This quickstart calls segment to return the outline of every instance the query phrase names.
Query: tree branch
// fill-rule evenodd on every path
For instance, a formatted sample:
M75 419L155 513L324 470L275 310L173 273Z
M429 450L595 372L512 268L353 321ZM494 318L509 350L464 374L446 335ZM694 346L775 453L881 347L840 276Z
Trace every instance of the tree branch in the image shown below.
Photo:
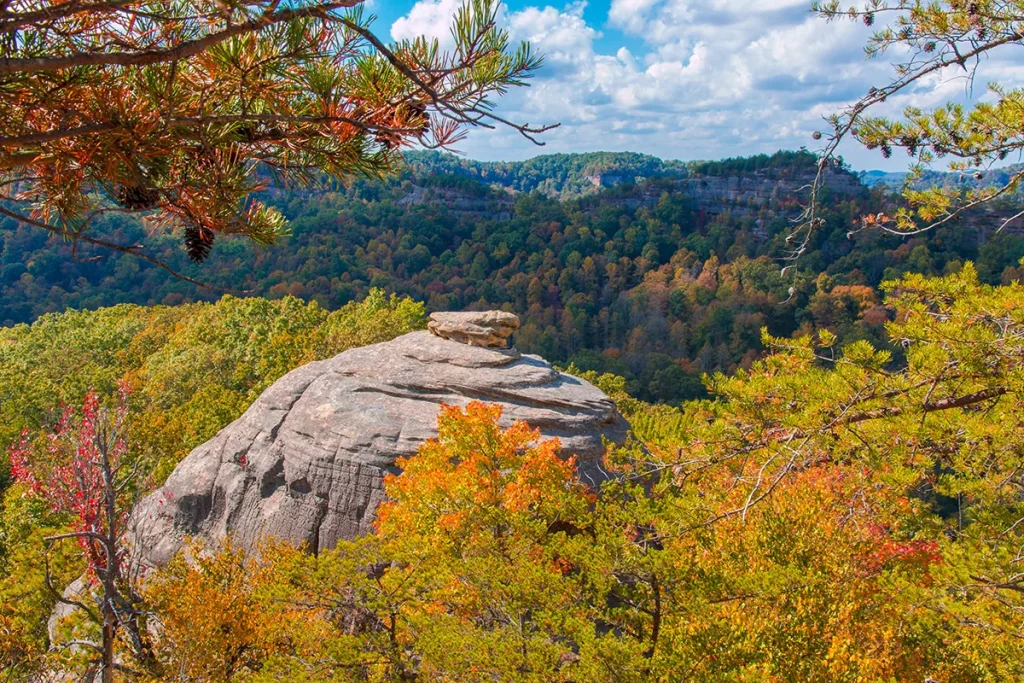
M44 553L44 585L57 602L81 609L95 623L100 623L100 618L90 607L79 601L66 598L53 584L53 577L50 569L49 554L49 548Z
M143 66L163 62L188 58L233 37L261 30L271 25L308 17L323 17L329 12L337 9L351 7L361 4L364 0L340 0L311 7L280 10L243 23L231 26L215 33L171 47L162 49L147 49L134 52L82 53L51 57L13 58L0 59L0 76L14 74L58 70L86 66Z
M922 404L922 413L929 413L968 406L1002 396L1009 392L1006 387L997 387L962 396L948 398L933 402ZM898 416L907 412L905 408L899 407L886 407L849 416L840 421L839 424L848 425L869 420Z
M126 246L59 228L24 216L0 206L0 214L32 226L41 228L53 233L58 234L73 240L83 241L98 246L134 256L150 263L168 272L175 278L195 285L202 288L225 293L244 295L252 293L256 290L238 290L230 288L224 288L204 283L180 273L164 262L140 251L140 245Z
M978 582L986 587L1005 590L1009 590L1017 592L1024 593L1024 584L1022 584L1019 576L1016 580L1005 582L995 582L980 576L970 575L971 579Z

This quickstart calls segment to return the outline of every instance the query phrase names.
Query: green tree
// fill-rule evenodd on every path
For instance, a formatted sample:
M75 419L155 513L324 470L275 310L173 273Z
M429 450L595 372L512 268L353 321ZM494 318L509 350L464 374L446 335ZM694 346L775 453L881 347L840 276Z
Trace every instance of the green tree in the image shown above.
M865 48L869 57L895 55L894 78L869 89L866 95L830 119L831 129L826 139L823 159L831 159L841 141L850 135L888 159L896 148L904 150L915 162L903 195L907 204L890 216L883 213L865 215L863 225L901 234L914 234L947 223L966 210L1015 193L1024 174L1019 168L989 186L960 182L947 186L919 187L926 166L937 159L950 159L949 168L965 177L980 181L991 167L1024 149L1021 115L1024 91L1014 84L989 83L989 96L968 105L949 103L927 111L911 105L899 118L872 116L875 106L912 88L934 74L963 73L975 83L991 58L1023 43L1019 27L1024 7L1018 1L998 2L987 0L924 2L920 0L871 0L859 6L844 6L841 0L816 1L814 8L823 19L861 21L868 26L879 26ZM814 228L813 207L808 220L798 231Z

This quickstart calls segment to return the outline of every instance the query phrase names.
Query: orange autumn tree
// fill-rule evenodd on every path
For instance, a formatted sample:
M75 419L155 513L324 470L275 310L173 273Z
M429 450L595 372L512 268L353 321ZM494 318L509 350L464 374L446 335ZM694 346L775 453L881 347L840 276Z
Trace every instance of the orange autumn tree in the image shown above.
M226 681L260 670L264 659L274 650L273 623L264 618L267 606L258 599L259 573L253 570L253 560L227 540L214 553L207 553L197 546L177 557L146 585L144 596L159 618L160 637L155 648L159 666L149 668L158 680L164 674L171 680Z
M619 680L624 671L634 680L797 681L924 680L930 664L944 656L917 623L904 594L930 582L937 551L933 544L893 539L892 495L881 490L869 501L863 495L868 473L827 467L812 467L779 484L773 495L750 508L747 515L722 518L709 525L692 524L696 503L664 492L670 484L627 502L602 505L601 516L612 521L601 544L608 557L604 566L595 553L593 601L602 621L621 636L605 636L590 658L581 663L591 680ZM724 467L704 478L705 502L721 513L743 505L745 496Z
M399 561L391 580L411 580L421 587L416 607L408 612L410 644L421 653L420 673L431 680L476 680L518 672L516 680L546 680L578 658L565 634L578 632L576 642L587 642L589 621L579 584L566 578L575 568L576 545L587 536L593 493L577 479L574 456L561 460L558 440L542 440L539 432L520 421L502 430L500 406L472 402L464 409L445 405L438 418L438 437L424 444L415 456L397 461L403 472L384 481L389 500L378 509L377 533L390 555Z
M124 244L96 231L95 217L111 212L141 214L154 232L180 228L189 258L203 262L218 235L242 235L258 245L272 244L287 232L281 214L249 196L272 180L310 182L321 176L381 176L400 163L399 149L412 144L447 149L473 127L511 126L530 139L547 128L514 124L494 113L494 99L528 78L541 62L526 43L512 47L507 32L497 27L497 1L470 0L453 19L454 49L444 52L436 41L422 38L386 44L371 31L372 17L362 11L363 0L280 2L276 0L178 0L174 2L69 2L44 0L0 5L0 214L65 237L77 248L84 244L130 253L171 270L136 244Z
M577 480L573 459L561 459L557 440L541 440L539 432L520 422L502 429L500 407L473 402L464 409L446 405L439 414L439 437L424 444L416 455L398 462L405 472L384 482L390 500L378 508L377 533L313 555L279 543L262 546L257 564L229 544L207 555L194 547L195 562L180 557L150 578L145 594L165 633L155 650L164 667L157 680L176 680L181 670L196 680L231 680L259 672L269 680L342 680L365 681L414 680L463 681L504 679L545 681L574 672L579 645L593 641L593 612L587 606L583 583L574 579L583 549L594 542L589 514L596 497Z
M557 446L520 422L502 430L499 407L473 403L464 410L446 407L439 418L439 436L402 463L406 471L386 481L391 500L381 506L377 533L314 556L276 543L262 548L260 565L241 561L237 549L226 548L195 566L178 559L150 584L147 594L170 635L156 647L170 673L186 665L195 677L211 680L235 664L228 654L246 653L245 668L275 680L325 680L328 672L342 672L342 680L534 681L707 680L744 681L920 680L944 653L914 621L902 596L928 586L937 557L935 544L908 538L898 526L907 501L887 490L864 496L873 474L862 467L813 466L780 483L775 495L751 507L746 517L731 516L706 527L679 529L677 524L713 508L723 512L742 504L747 493L730 481L735 473L718 466L707 476L704 508L676 492L626 476L596 497L576 481L573 460L561 460ZM234 568L225 584L221 566Z
M520 421L505 429L500 428L501 406L473 401L463 410L454 406L443 406L438 419L438 436L424 444L413 457L399 459L396 463L402 470L402 475L388 475L384 483L389 500L380 506L376 523L379 535L396 537L418 532L453 550L487 539L504 538L501 529L512 526L530 529L534 538L542 536L551 524L572 522L582 511L589 492L576 480L575 455L561 460L558 439L541 440L539 431ZM437 528L444 532L435 537Z

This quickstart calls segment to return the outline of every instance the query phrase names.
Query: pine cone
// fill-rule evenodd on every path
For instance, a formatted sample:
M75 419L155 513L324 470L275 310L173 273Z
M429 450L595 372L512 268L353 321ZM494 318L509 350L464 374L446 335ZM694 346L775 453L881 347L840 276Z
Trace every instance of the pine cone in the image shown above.
M194 226L188 226L185 230L185 246L190 260L197 263L203 263L207 258L212 248L214 240L214 232Z

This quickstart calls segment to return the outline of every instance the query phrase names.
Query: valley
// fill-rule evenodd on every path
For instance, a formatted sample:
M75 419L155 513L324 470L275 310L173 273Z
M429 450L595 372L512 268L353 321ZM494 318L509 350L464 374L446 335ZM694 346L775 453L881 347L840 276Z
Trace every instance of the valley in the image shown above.
M782 277L788 230L803 201L801 190L813 176L815 160L808 153L787 153L688 165L629 154L554 155L516 164L487 164L434 153L411 154L407 171L387 182L363 180L313 191L275 190L264 196L290 220L291 235L281 247L256 250L241 240L219 240L205 263L190 267L174 236L149 238L160 257L209 284L273 299L294 296L332 311L376 288L424 302L427 311L504 308L522 316L517 345L554 362L627 377L632 394L649 401L673 403L705 395L700 375L746 367L763 352L761 328L783 337L827 326L845 342L863 339L885 345L887 319L877 286L904 273L943 274L971 259L984 282L999 283L1018 277L1024 241L1010 230L997 234L971 217L909 239L870 230L846 236L862 215L893 205L883 188L869 189L843 168L830 171L822 201L825 221L794 270ZM107 254L98 262L78 263L68 258L71 248L6 222L0 230L0 317L8 326L69 308L88 309L122 303L173 306L221 297L219 292L197 288L129 255ZM106 234L125 242L144 237L141 225L112 216L105 225Z

